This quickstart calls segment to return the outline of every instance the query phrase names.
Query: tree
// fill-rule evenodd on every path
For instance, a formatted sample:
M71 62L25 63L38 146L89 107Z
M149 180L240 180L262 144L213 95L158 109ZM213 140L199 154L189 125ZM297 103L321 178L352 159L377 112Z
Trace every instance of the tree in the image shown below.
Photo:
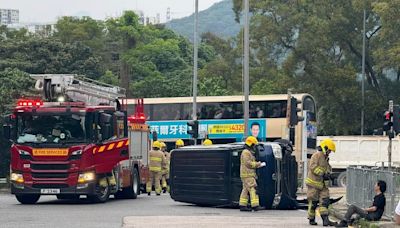
M97 79L103 72L100 62L101 62L100 58L96 57L89 47L82 43L76 42L71 44L69 43L64 44L52 38L45 38L31 37L22 43L18 40L10 39L0 43L0 70L3 70L7 68L16 68L22 71L34 74L53 73L82 74L94 79Z
M17 99L23 96L31 93L31 88L33 88L33 81L29 77L29 75L17 69L8 68L0 72L0 112L3 117L5 113L10 113L11 109L15 106ZM8 174L9 170L9 155L8 150L3 150L0 154L0 176L3 177ZM3 135L3 131L1 128L0 133L0 146L3 148L9 148L10 145L8 141L4 140ZM0 123L2 127L3 124L3 118L0 118Z
M379 1L375 0L363 1L359 0L345 1L346 0L313 2L303 1L285 1L270 0L266 1L250 1L252 15L251 28L252 68L259 68L259 72L271 72L272 68L276 79L283 77L284 81L289 80L296 91L311 93L317 100L319 108L320 126L322 134L356 134L360 132L361 93L360 84L362 37L363 9L367 10L367 33L366 68L368 100L366 110L372 108L381 109L386 102L383 96L388 92L382 86L384 81L390 71L398 71L398 58L396 46L399 30L393 29L399 26L398 22L392 22L392 15L397 15L399 1ZM234 9L238 19L240 14L242 4L240 0L234 0ZM273 80L268 85L267 91L273 91L281 80ZM366 112L366 120L371 121L375 119L376 112ZM377 125L373 122L369 122L367 132L372 133L370 126ZM265 80L261 78L256 84ZM256 90L261 90L257 85Z

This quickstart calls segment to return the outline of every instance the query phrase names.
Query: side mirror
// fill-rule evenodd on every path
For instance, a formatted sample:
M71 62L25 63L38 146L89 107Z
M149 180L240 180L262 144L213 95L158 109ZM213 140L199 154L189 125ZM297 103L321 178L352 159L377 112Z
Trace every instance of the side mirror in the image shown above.
M9 125L3 125L3 135L5 139L10 140L11 140L11 126Z

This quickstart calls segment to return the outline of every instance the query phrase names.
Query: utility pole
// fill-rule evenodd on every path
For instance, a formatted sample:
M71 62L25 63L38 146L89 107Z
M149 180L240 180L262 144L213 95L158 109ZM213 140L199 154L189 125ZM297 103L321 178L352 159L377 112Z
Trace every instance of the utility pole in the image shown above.
M243 47L244 53L244 62L243 66L244 72L243 70L244 78L244 110L244 135L245 139L248 135L249 111L249 0L244 0L244 49Z
M361 122L361 136L365 135L364 134L364 123L365 99L365 76L365 45L366 27L366 11L364 7L363 16L363 38L362 57L362 95L362 99Z
M393 124L390 126L389 135L388 133L389 137L388 154L388 167L389 171L391 170L392 154L392 138L394 138ZM394 109L393 100L390 100L389 103L389 113L393 113ZM393 119L393 115L390 115L390 122L393 123Z
M192 118L193 120L197 120L197 83L198 63L198 0L195 0L195 6L194 25L194 57L193 76L193 107ZM197 142L197 139L195 139L194 143L196 146Z

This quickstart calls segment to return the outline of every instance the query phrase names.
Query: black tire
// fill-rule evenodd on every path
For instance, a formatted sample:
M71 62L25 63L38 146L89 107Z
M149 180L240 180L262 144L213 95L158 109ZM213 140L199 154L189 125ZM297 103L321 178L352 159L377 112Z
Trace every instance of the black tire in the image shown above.
M41 195L35 194L25 194L23 195L16 195L16 199L22 204L34 204L39 200L40 196Z
M97 183L95 191L95 194L91 195L88 196L89 200L94 203L105 203L109 198L111 189L110 188L107 177L106 179L107 181L107 185L106 187L102 187Z
M80 197L80 195L56 195L57 199L60 200L78 200Z
M132 185L126 188L123 188L123 190L114 195L118 199L122 198L127 199L136 199L139 194L139 175L137 169L133 169L132 176Z
M337 180L337 186L340 187L346 187L347 185L347 178L345 170L344 172L342 172L338 175Z

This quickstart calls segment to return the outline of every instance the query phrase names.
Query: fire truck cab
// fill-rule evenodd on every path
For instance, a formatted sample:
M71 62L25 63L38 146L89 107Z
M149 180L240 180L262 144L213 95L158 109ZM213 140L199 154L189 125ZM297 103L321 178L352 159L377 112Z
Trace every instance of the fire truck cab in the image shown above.
M122 95L121 88L92 81L73 75L35 75L37 89L42 89L46 102L39 99L20 99L17 105L7 119L4 129L5 137L12 141L10 170L11 192L21 204L32 204L37 202L41 195L56 195L58 199L77 199L82 195L86 195L92 202L106 202L113 193L116 198L136 198L146 179L147 162L144 164L142 157L146 158L149 145L149 132L144 122L137 122L135 118L128 122L128 116L117 99Z

